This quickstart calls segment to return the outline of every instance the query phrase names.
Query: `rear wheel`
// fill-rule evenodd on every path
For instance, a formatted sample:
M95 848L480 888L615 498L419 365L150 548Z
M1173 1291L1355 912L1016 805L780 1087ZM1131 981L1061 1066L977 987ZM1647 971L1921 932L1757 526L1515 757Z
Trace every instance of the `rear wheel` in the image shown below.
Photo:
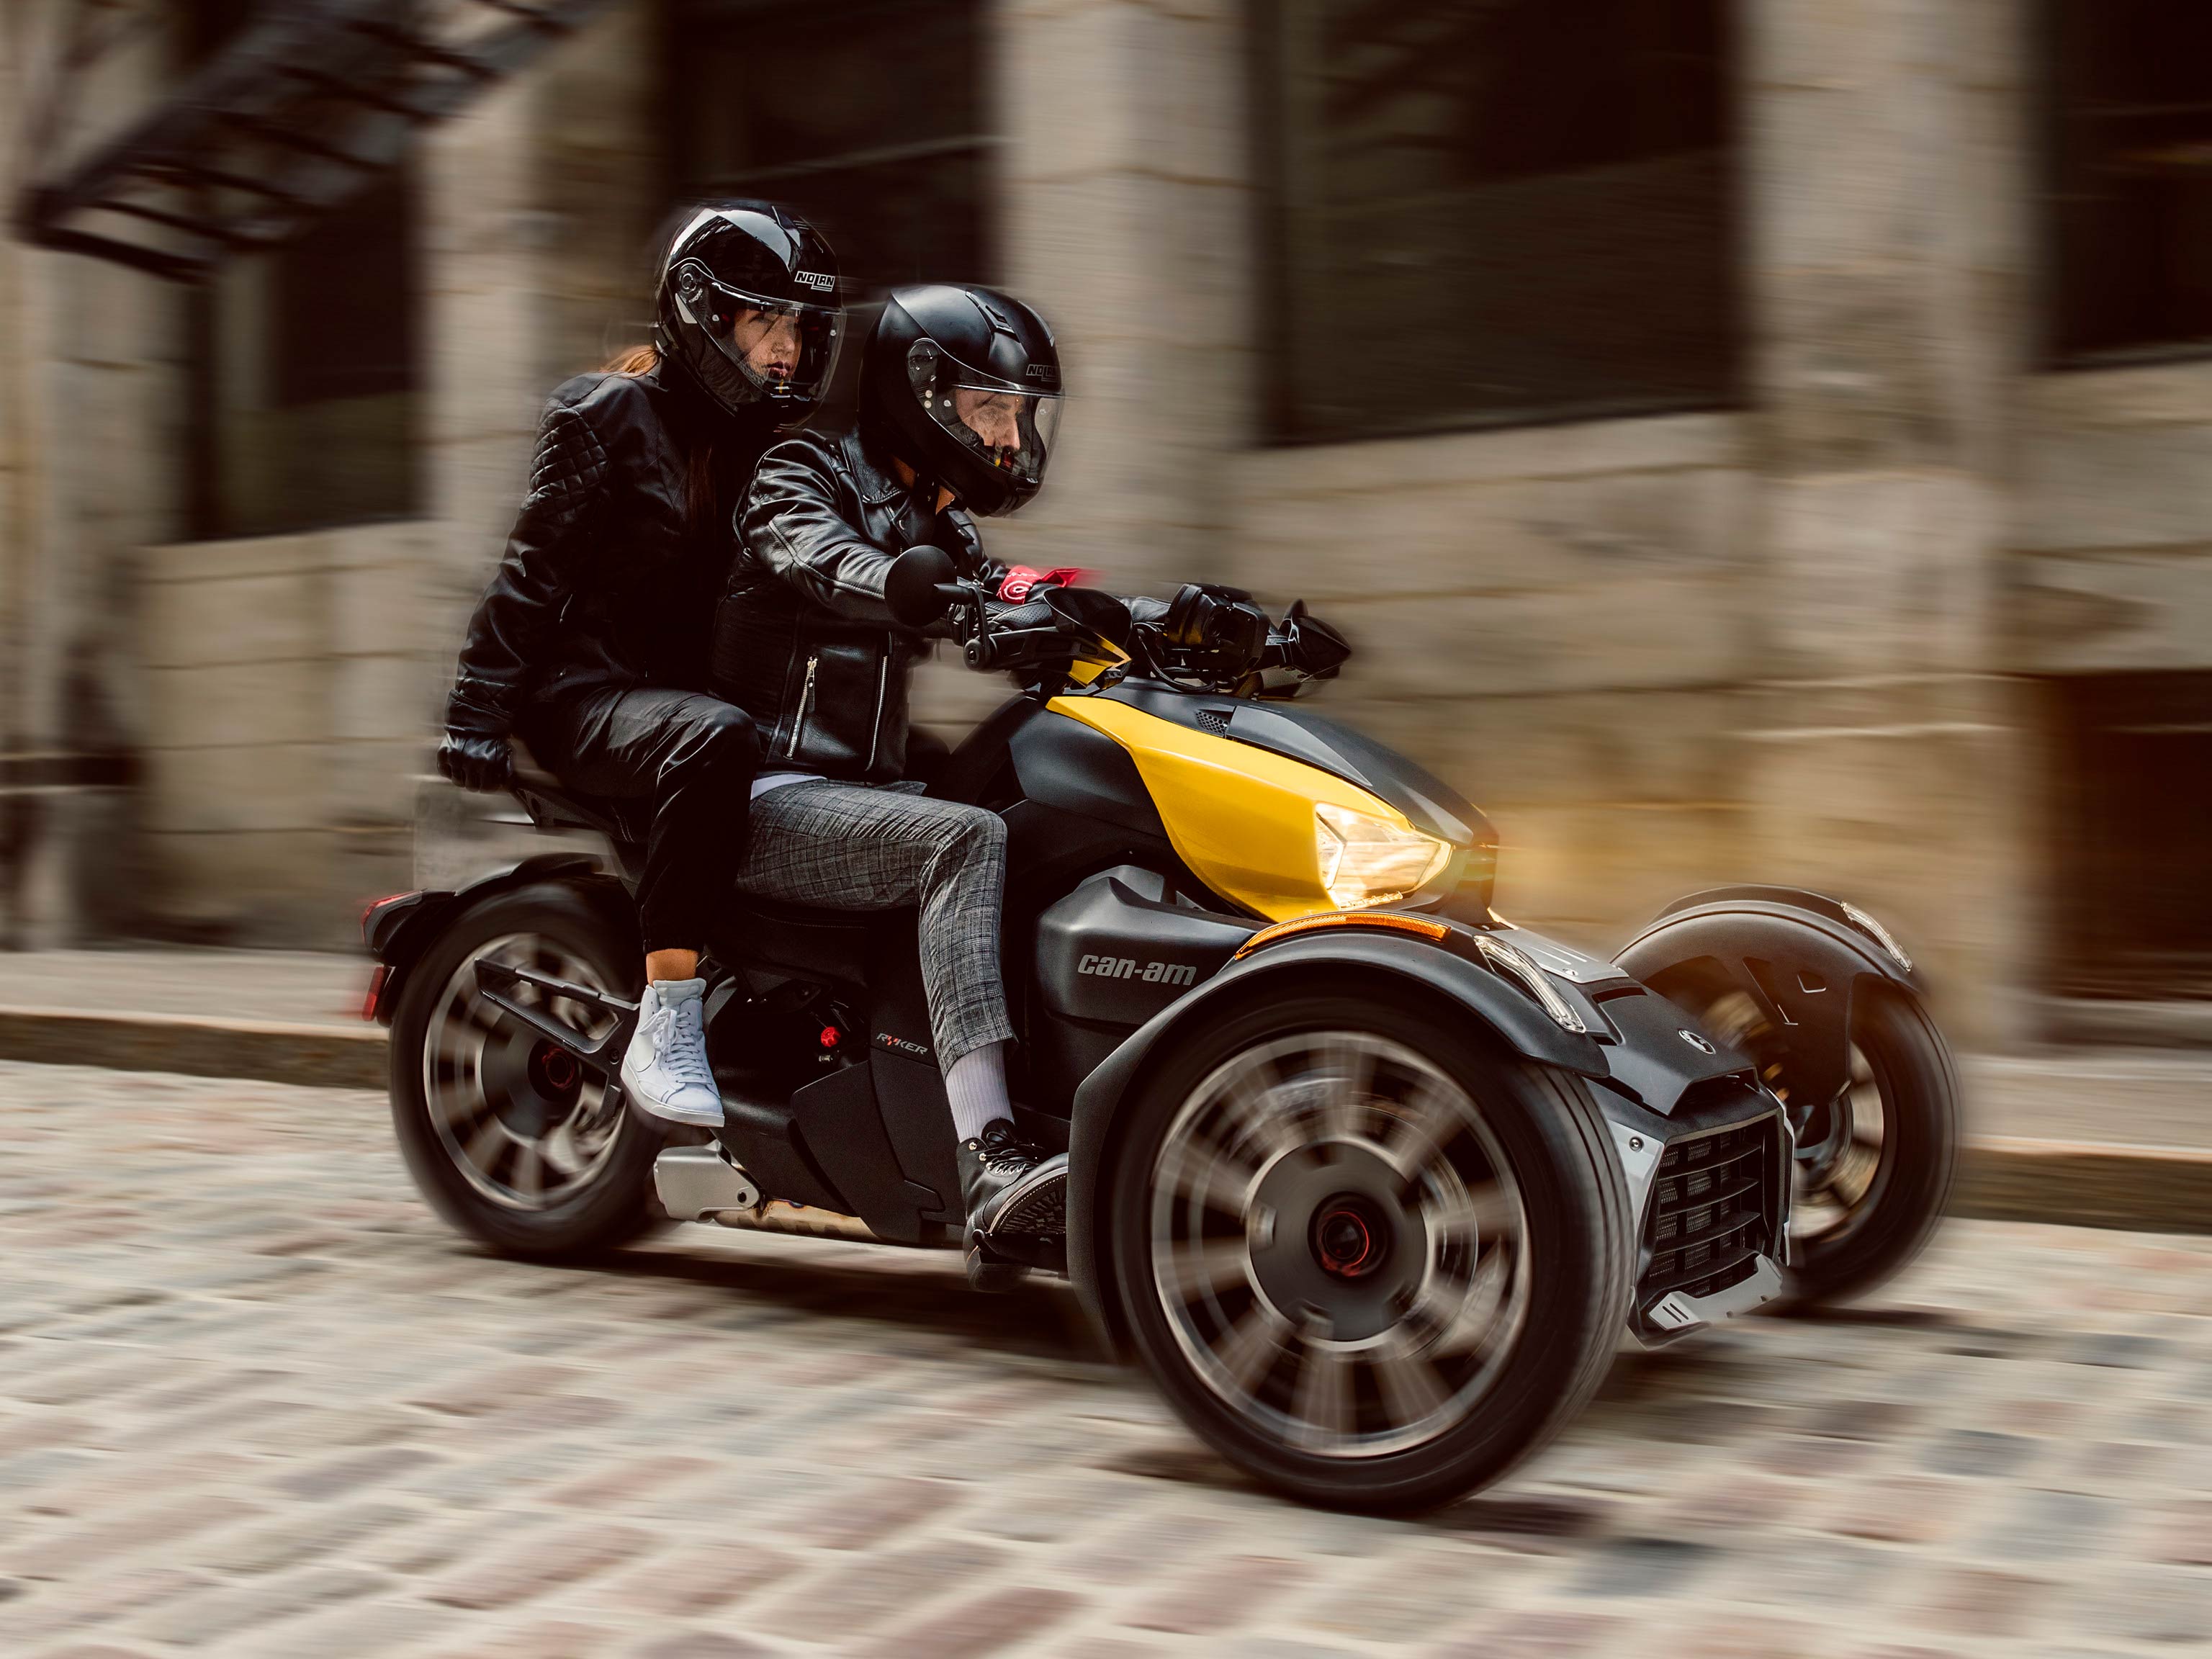
M465 911L413 967L394 1022L391 1096L397 1139L419 1190L448 1223L501 1253L544 1259L582 1255L623 1242L648 1224L651 1171L661 1138L623 1106L618 1091L485 1000L476 983L476 964L489 959L629 999L641 984L637 947L605 913L574 887L545 884L497 894ZM523 985L514 996L592 1039L612 1028L611 1016Z
M1138 1350L1171 1402L1199 1435L1241 1468L1300 1498L1349 1510L1409 1510L1444 1504L1494 1479L1571 1420L1605 1373L1626 1316L1632 1271L1625 1188L1607 1128L1580 1079L1497 1056L1392 1004L1353 995L1310 995L1254 1007L1216 1026L1170 1056L1137 1102L1112 1169L1111 1249L1117 1292Z
M1958 1162L1959 1115L1955 1069L1945 1042L1917 1000L1868 980L1856 992L1850 1029L1849 1081L1832 1100L1808 1100L1795 1089L1788 1059L1755 1002L1740 989L1698 994L1692 987L1667 991L1718 1036L1759 1059L1763 1079L1789 1106L1796 1139L1785 1308L1844 1301L1875 1288L1911 1262L1926 1245L1948 1202Z

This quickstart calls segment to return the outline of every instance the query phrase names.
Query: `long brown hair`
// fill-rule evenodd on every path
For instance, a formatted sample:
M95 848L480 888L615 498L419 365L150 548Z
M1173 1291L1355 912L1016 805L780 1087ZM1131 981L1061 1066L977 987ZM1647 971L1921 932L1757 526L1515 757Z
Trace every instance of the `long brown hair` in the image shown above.
M720 515L714 464L714 452L711 441L695 433L687 437L685 457L686 469L684 507L687 532L694 533L716 524ZM604 372L635 376L650 374L659 365L660 355L654 344L642 343L619 349L604 366Z

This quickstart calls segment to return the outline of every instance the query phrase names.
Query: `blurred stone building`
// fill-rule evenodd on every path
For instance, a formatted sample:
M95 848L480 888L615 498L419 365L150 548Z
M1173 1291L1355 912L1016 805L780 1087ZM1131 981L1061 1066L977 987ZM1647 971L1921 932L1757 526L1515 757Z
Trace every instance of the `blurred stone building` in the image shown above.
M2106 1031L2185 1033L2212 979L2212 885L2197 876L2212 750L2212 18L2156 0L620 0L424 131L397 168L283 252L230 258L200 284L15 241L0 251L0 525L4 525L6 926L12 943L146 933L256 942L343 942L358 897L405 883L416 794L452 648L517 501L538 407L551 385L641 335L650 234L673 201L706 191L778 197L827 225L864 283L980 275L1030 297L1060 324L1075 394L1051 486L1033 511L989 531L1004 552L1158 590L1200 575L1315 602L1361 649L1329 710L1405 747L1487 806L1503 831L1502 909L1603 945L1680 891L1726 879L1797 883L1846 893L1890 921L1930 962L1954 1026L1977 1042ZM0 26L0 105L29 109L73 9L151 13L148 26L71 82L58 117L94 131L155 110L240 37L252 0L13 0ZM997 692L939 668L930 708L955 726ZM61 140L27 128L9 137L18 186ZM484 0L392 0L400 21Z

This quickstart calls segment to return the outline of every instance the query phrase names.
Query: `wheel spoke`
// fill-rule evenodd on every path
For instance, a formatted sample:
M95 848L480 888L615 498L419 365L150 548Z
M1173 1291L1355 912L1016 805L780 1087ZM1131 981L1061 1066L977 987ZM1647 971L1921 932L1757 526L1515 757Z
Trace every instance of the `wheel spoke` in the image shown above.
M510 1183L515 1191L528 1199L536 1199L542 1195L546 1163L540 1151L540 1144L533 1141L520 1141L518 1145L515 1169Z
M501 1148L510 1138L504 1126L495 1114L490 1114L463 1148L463 1155L470 1164L489 1176L492 1172Z
M1338 1034L1322 1050L1316 1080L1321 1094L1318 1131L1324 1138L1354 1139L1361 1133L1373 1091L1375 1056L1364 1045L1349 1041L1344 1034Z
M1272 1307L1257 1299L1231 1326L1213 1350L1218 1363L1246 1395L1255 1392L1291 1342L1291 1328Z
M583 1172L587 1162L578 1152L573 1121L557 1127L538 1143L538 1149L545 1162L565 1183Z
M1464 1243L1476 1247L1510 1231L1514 1217L1510 1199L1498 1182L1493 1179L1462 1187L1424 1208L1424 1218L1432 1237L1453 1243Z
M1396 1128L1386 1147L1387 1153L1401 1171L1410 1176L1431 1162L1455 1135L1462 1120L1455 1092L1439 1085L1435 1080L1425 1078L1398 1114Z
M1194 1139L1176 1149L1173 1161L1163 1174L1162 1184L1168 1191L1203 1208L1219 1210L1231 1214L1241 1213L1246 1194L1257 1172L1256 1166L1206 1140Z
M1185 1304L1248 1283L1248 1250L1244 1241L1240 1237L1189 1242L1180 1247L1167 1261L1161 1287Z
M1449 1397L1434 1365L1426 1358L1407 1346L1378 1350L1370 1359L1387 1414L1395 1426L1403 1427L1425 1420L1443 1409Z
M1466 1280L1455 1303L1443 1309L1425 1302L1421 1306L1437 1325L1433 1350L1439 1354L1454 1355L1483 1352L1500 1330L1500 1317L1510 1286L1510 1270L1507 1250L1501 1246L1491 1249L1481 1256L1473 1274Z
M1236 1079L1220 1103L1222 1115L1232 1133L1232 1151L1240 1153L1249 1146L1255 1163L1261 1164L1291 1149L1298 1142L1295 1126L1277 1108L1272 1074L1264 1085L1258 1077L1248 1076Z
M1348 1439L1352 1431L1352 1365L1343 1352L1307 1343L1303 1346L1293 1406L1294 1414L1307 1429L1308 1437L1328 1445Z

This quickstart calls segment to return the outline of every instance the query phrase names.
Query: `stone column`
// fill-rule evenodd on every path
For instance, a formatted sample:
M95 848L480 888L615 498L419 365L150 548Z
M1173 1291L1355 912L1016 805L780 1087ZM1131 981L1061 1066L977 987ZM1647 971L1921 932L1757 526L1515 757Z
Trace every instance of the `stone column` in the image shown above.
M2000 609L2009 381L2023 366L2027 125L2019 0L1755 0L1746 8L1748 258L1756 337L1751 392L1762 441L1768 563L1757 718L1744 751L1757 878L1837 891L1885 917L1927 959L1954 1039L1990 1042L2015 1024L2029 813L2020 785L2024 739L2002 669Z
M994 556L1038 568L1080 565L1122 592L1166 594L1184 580L1231 579L1226 458L1247 442L1251 422L1249 186L1245 177L1241 6L1237 0L992 0L988 129L1001 139L991 191L1001 270L990 274L1050 319L1060 343L1070 394L1046 489L1016 517L988 521L983 532ZM954 738L1005 696L1004 680L966 672L946 653L921 671L914 692L916 717Z
M0 944L46 947L129 929L143 890L131 794L115 787L84 787L88 759L112 766L135 750L142 720L135 660L136 549L169 538L176 526L175 424L179 414L178 289L138 271L85 258L33 250L12 240L0 258L0 349L4 349L7 497L0 609L7 616L6 748L29 764L38 793L1 797L9 868L0 906ZM95 121L128 119L161 92L167 54L158 30L115 56L83 87L84 112ZM0 106L18 112L33 77L46 70L53 9L33 4L9 8L0 40ZM10 121L1 179L11 196L31 162L21 151L21 124Z
M1227 573L1224 456L1247 442L1250 419L1249 189L1245 176L1242 9L1236 0L997 0L996 128L1004 137L997 190L1007 286L1044 312L1058 330L1071 388L1060 450L1040 501L990 534L1033 562L1087 564L1123 586L1168 592L1180 580Z
M425 139L422 161L429 513L445 526L445 550L431 581L425 714L441 708L453 650L520 504L538 421L547 395L562 379L597 365L640 302L635 294L645 245L660 208L652 115L649 8L617 7L514 80L503 83Z

